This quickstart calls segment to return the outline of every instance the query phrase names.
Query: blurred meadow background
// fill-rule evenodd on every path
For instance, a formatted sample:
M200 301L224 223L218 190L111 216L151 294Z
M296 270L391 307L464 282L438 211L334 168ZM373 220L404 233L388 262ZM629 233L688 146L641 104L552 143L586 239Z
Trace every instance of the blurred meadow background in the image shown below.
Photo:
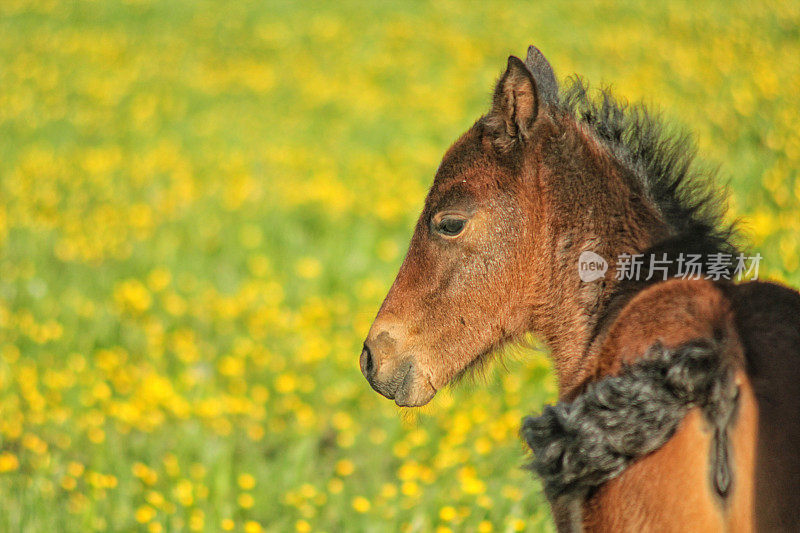
M800 247L800 3L791 1L559 2L277 2L4 0L0 5L0 531L446 531L548 531L551 527L539 484L521 468L526 458L516 435L520 418L556 396L545 352L524 349L481 379L444 392L423 412L404 413L371 390L357 368L360 344L403 256L428 185L446 148L488 108L492 86L511 53L523 55L531 42L542 49L561 78L579 72L595 85L609 82L623 98L646 101L697 135L702 156L730 183L732 216L741 217L755 249L764 255L761 274L799 285Z

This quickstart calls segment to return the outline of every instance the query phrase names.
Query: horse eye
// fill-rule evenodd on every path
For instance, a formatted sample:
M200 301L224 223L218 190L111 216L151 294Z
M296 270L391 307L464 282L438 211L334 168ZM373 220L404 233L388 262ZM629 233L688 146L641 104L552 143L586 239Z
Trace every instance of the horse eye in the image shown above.
M467 220L460 218L445 218L438 224L437 231L447 236L455 236L459 234L464 228Z

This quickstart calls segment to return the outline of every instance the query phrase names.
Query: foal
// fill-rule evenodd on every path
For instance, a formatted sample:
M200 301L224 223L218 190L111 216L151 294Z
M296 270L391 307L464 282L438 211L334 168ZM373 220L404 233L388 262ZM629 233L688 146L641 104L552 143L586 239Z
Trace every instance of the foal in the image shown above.
M719 264L739 257L714 196L692 162L692 149L683 138L670 137L644 109L620 104L604 93L594 100L576 79L560 90L548 61L532 46L525 62L512 56L496 86L491 107L446 153L434 179L402 266L368 334L360 360L362 372L375 390L405 407L427 404L440 388L504 344L533 331L549 345L559 385L560 403L523 422L522 436L534 451L533 469L542 476L558 529L562 531L703 531L800 530L800 293L775 284L756 282L733 284L734 264ZM688 256L717 259L686 277ZM584 281L578 270L587 256L600 269ZM618 275L638 258L644 260L629 277Z

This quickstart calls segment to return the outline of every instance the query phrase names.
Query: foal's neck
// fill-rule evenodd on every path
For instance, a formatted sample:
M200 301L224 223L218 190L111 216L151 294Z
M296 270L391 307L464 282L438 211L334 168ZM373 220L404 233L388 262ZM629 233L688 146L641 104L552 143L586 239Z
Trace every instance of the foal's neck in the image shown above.
M579 392L592 375L604 330L599 322L606 314L618 284L615 278L617 258L623 253L635 253L643 251L670 234L670 229L643 189L642 182L632 170L622 165L592 136L578 127L561 136L558 142L563 144L566 137L572 146L569 151L544 147L544 153L555 154L543 162L548 168L549 182L542 185L553 194L551 227L564 227L563 221L571 221L572 226L566 234L562 232L551 236L550 252L555 258L549 280L551 293L558 295L558 300L540 325L540 330L551 349L561 397L568 398ZM578 258L583 251L593 251L608 261L608 269L604 279L591 282L580 282L578 275Z

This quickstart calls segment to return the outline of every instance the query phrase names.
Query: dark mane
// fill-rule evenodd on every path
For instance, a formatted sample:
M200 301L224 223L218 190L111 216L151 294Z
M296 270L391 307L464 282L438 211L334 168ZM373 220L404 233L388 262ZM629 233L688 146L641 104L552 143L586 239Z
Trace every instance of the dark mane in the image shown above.
M607 88L591 92L587 84L579 77L571 77L564 85L556 109L572 117L576 122L587 125L595 135L623 165L631 169L641 182L643 189L660 212L671 230L671 238L683 241L689 239L693 244L690 248L701 248L703 253L735 253L737 236L735 226L724 221L726 202L725 190L714 186L716 172L696 162L696 146L690 135L670 127L658 113L654 113L641 104L633 105L615 98Z
M716 172L699 164L696 159L696 146L691 136L668 125L661 116L649 110L642 104L633 105L616 99L608 89L600 89L593 97L587 84L578 76L567 80L555 109L579 123L588 126L593 133L623 165L631 169L654 206L659 210L670 229L670 236L640 253L661 257L665 253L670 260L670 278L679 275L676 270L677 258L682 254L699 254L704 257L719 253L735 255L739 252L739 236L735 223L725 223L726 190L715 183ZM662 278L654 276L648 281L649 267L645 262L640 279L620 281L602 303L590 339L595 339L611 323L628 301L637 293ZM728 272L733 279L733 267Z

